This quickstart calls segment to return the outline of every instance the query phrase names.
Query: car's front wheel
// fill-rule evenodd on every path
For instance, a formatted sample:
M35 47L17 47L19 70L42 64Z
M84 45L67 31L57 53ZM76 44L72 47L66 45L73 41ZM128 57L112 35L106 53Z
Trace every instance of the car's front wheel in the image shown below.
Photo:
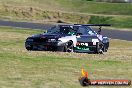
M27 42L25 42L25 48L28 50L32 50L33 48L34 47Z
M62 46L59 46L57 50L59 51L66 52L73 52L73 46L74 46L72 41L70 41L66 43Z
M98 54L103 54L103 49L102 51L103 47L103 44L101 44L98 42L97 41L96 46L95 53Z
M73 49L74 45L72 41L70 41L66 44L67 46L66 45L67 49L66 51L69 52L73 52Z
M26 47L26 48L28 51L33 49L31 46L30 47Z

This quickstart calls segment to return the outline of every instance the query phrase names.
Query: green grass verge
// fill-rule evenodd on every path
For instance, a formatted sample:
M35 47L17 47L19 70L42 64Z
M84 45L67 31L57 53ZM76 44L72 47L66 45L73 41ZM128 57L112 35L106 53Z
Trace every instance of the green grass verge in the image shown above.
M132 80L132 46L132 42L117 40L111 40L110 47L109 51L104 55L85 54L81 53L71 53L55 52L33 51L27 51L24 46L24 42L27 37L33 34L40 33L43 31L39 30L34 30L17 28L7 27L0 27L0 80L0 86L3 88L81 88L81 87L78 81L78 78L81 74L81 68L84 67L84 69L88 70L89 72L90 79L128 79ZM111 86L111 88L117 88L117 86ZM128 87L126 88L131 88L132 86ZM101 88L107 88L105 87L101 86L103 87ZM119 88L125 88L123 87L125 86L121 87ZM95 87L91 87L89 88L93 88Z
M45 11L38 8L26 7L17 7L19 8L13 7L12 8L9 6L5 6L4 9L0 10L3 12L1 14L0 12L0 16L4 18L0 18L3 19L8 19L18 21L23 21L21 20L28 21L35 21L35 22L39 21L43 22L45 19L45 21L56 22L60 21L62 22L71 23L75 23L90 24L88 23L93 24L102 24L100 23L108 24L112 24L113 27L126 28L132 28L132 19L131 21L132 17L130 16L105 16L99 15L101 16L93 15L84 14L68 13L63 12L49 11Z
M128 17L114 16L91 16L91 17L88 23L93 24L110 24L114 27L125 28L132 28L132 17Z
M132 4L128 3L108 3L92 2L84 0L75 0L77 1L73 0L68 0L70 1L64 0L57 0L60 4L61 2L61 6L69 9L70 11L70 9L77 12L86 13L102 14L106 14L111 15L109 14L114 15L130 15L132 14L131 9L132 11Z
M61 0L36 0L38 1L32 0L1 0L0 3L0 19L4 19L16 21L26 21L45 22L56 22L61 21L59 22L74 23L80 23L84 24L91 23L95 24L96 23L108 23L113 25L113 27L126 28L132 28L132 10L132 4L130 3L109 3L99 2L95 2L84 0ZM101 15L98 15L99 14Z

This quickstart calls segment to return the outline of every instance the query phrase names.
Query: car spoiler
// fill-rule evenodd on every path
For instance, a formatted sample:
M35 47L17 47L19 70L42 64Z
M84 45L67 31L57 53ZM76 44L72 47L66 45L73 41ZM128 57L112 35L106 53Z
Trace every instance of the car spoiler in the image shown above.
M75 24L73 25L77 25L88 26L111 26L111 24Z
M83 26L99 26L98 34L101 34L102 28L102 26L112 26L109 24L73 24L78 26L82 25Z

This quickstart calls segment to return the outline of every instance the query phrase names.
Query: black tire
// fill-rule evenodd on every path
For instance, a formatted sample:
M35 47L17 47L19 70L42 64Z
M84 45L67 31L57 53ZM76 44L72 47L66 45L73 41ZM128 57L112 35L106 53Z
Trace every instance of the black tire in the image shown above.
M95 54L103 54L103 50L101 49L103 49L103 45L98 42L96 44Z
M109 46L109 42L107 42L106 46L106 50L108 50Z
M106 46L104 44L103 48L103 52L107 52Z
M66 52L73 52L73 43L74 42L70 41L66 43L62 46L57 47L57 51Z
M68 48L66 44L64 47L63 53L64 52L68 52Z
M32 47L27 47L25 48L29 51L32 50Z
M27 42L25 42L25 47L28 51L33 49L33 46L31 45Z
M109 41L108 43L104 43L103 50L105 52L107 52L109 45Z
M100 50L98 41L96 44L95 54L99 54L99 50Z
M73 49L74 45L72 41L69 41L67 44L67 52L73 52Z

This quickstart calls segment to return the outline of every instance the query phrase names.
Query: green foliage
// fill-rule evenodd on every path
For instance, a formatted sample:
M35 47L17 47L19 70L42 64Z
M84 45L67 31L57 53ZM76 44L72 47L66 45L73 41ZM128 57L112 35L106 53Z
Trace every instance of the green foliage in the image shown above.
M90 18L89 23L94 24L109 24L109 23L112 18L112 17L99 16L91 16L91 20Z
M93 24L112 24L113 27L126 28L132 28L132 17L122 17L118 16L120 17L116 16L118 17L114 16L116 17L112 16L91 16L91 17L88 23Z
M96 2L92 2L88 0L47 0L49 1L45 0L21 0L23 1L19 0L1 0L1 4L5 4L6 5L5 3L7 3L14 6L26 6L37 7L41 8L45 10L50 10L55 11L59 10L61 11L80 12L87 13L102 14L124 15L132 15L132 3L104 3ZM95 0L91 0L93 1Z

